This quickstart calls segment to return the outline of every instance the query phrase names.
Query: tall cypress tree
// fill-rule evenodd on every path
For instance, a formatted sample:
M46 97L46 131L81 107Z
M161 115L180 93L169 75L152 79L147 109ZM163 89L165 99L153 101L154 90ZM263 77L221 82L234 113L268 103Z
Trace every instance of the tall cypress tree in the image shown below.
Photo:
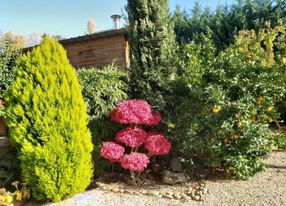
M174 70L172 66L174 50L175 40L172 23L168 13L168 0L128 0L127 9L129 21L129 31L131 47L131 69L130 74L131 90L133 98L141 98L150 102L153 106L162 108L165 103L165 95L168 90L168 83L172 77Z

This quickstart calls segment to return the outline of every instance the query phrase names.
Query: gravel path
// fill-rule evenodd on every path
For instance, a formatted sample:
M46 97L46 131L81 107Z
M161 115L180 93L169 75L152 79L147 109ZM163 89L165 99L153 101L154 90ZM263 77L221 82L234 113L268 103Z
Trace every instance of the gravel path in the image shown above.
M190 198L186 200L179 200L163 198L161 194L168 192L175 194L179 192L185 191L193 186L194 182L184 186L172 186L158 185L148 189L144 188L131 189L133 192L120 190L120 185L106 185L106 188L96 189L79 194L71 198L58 203L46 204L41 206L193 206L191 205L198 206L248 206L286 206L286 152L274 152L266 161L269 166L267 170L256 175L248 181L222 180L210 180L206 181L207 194L203 195L202 201L195 201ZM25 204L25 206L30 206L41 205L39 204ZM143 195L143 193L155 193L152 195Z

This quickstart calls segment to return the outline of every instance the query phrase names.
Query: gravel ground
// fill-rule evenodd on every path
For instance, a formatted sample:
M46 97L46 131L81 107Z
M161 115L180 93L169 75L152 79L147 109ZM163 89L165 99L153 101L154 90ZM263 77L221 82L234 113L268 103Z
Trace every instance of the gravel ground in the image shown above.
M177 186L155 185L152 187L131 188L124 185L116 183L110 184L102 184L100 188L85 192L63 201L59 203L46 204L42 205L38 203L29 203L24 205L27 206L105 206L193 206L203 206L207 205L212 206L270 206L286 206L286 152L273 152L271 156L266 160L269 169L256 175L248 181L222 180L207 180L206 183L207 193L202 195L202 201L196 201L193 200L184 193L190 189L195 187L196 182L191 182L183 186ZM175 200L178 195L185 195L184 200Z

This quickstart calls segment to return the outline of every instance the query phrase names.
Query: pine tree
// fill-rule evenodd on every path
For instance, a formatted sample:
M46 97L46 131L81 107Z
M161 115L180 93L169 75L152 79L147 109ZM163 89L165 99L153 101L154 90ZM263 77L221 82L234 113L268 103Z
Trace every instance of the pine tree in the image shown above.
M182 10L182 8L178 5L177 5L173 14L172 19L173 17L174 27L174 31L176 35L176 40L181 43L189 42L191 38L189 34L191 33L189 31L190 27L189 20L189 16L186 11L187 10Z
M17 69L16 78L12 86L9 88L5 97L7 106L7 121L9 128L9 135L12 142L16 147L20 161L20 167L24 181L27 182L32 191L35 198L39 200L47 200L58 201L62 199L78 192L84 191L90 183L92 175L92 171L91 152L93 147L91 141L91 135L87 128L87 121L86 106L83 100L80 86L77 80L75 69L70 64L67 58L66 53L62 46L55 40L46 36L41 44L30 52L22 56L16 65Z
M286 19L286 0L275 0L275 4L274 9L276 11L276 15L278 19L284 20L285 23Z
M157 107L165 105L165 94L168 90L167 86L173 73L172 63L175 42L175 37L173 31L173 27L168 12L168 0L128 0L127 9L129 21L129 33L131 45L131 69L130 74L132 93L133 98L139 98L147 100L152 105Z

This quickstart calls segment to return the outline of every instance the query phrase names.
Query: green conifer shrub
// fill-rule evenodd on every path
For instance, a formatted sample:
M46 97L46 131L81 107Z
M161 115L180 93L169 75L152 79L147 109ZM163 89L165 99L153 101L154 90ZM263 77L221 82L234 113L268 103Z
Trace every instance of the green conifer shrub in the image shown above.
M168 92L169 83L173 78L175 68L173 63L174 61L174 53L176 46L173 28L168 12L169 0L128 0L127 8L129 23L130 24L129 28L131 64L130 79L131 84L130 86L132 98L145 99L153 106L162 111L166 102L165 97Z
M90 183L92 175L92 171L91 152L93 147L90 133L87 127L87 117L86 108L74 68L70 64L66 56L66 53L62 46L54 39L46 37L39 46L21 57L16 66L17 70L15 82L8 90L5 97L7 108L7 122L9 129L9 136L18 151L18 156L23 179L27 182L32 191L33 196L38 200L45 200L58 201L64 198L85 190Z

